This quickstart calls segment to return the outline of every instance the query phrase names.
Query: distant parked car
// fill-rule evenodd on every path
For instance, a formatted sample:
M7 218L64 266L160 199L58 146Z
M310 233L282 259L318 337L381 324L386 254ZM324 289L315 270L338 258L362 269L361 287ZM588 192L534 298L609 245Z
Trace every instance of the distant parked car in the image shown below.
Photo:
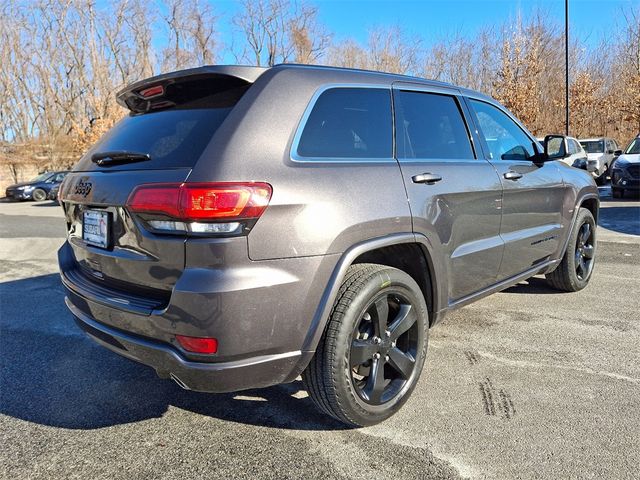
M549 143L548 147L550 152L562 152L567 156L557 159L561 162L573 167L587 170L587 154L577 139L571 137L553 136L549 139ZM538 138L538 141L543 145L545 145L545 139Z
M587 153L588 158L587 163L587 170L592 174L598 185L603 185L606 181L606 176L616 157L615 153L619 148L615 140L611 138L602 137L598 138L593 138L581 139L580 143Z
M30 181L12 185L7 188L5 194L6 197L14 200L26 200L43 201L47 199L52 188L60 185L67 172L47 172L39 175Z
M623 198L626 191L635 191L636 195L640 190L640 133L627 147L615 161L612 167L611 176L611 182L612 194L614 198Z
M60 187L61 183L60 183L52 187L47 196L47 199L53 201L58 202L58 194Z

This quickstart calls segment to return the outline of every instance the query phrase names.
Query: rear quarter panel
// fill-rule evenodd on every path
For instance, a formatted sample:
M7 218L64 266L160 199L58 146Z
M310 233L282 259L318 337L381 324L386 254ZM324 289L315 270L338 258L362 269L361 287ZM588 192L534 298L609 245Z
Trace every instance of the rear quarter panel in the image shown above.
M273 186L273 195L268 208L248 236L249 255L252 260L262 260L341 253L351 246L364 240L400 232L411 232L411 217L401 174L396 160L385 163L357 163L295 162L290 157L291 145L297 128L314 93L323 85L349 82L375 84L390 89L390 83L369 77L359 82L357 73L352 80L331 70L280 69L276 67L263 74L242 99L215 136L190 176L189 181L265 181Z

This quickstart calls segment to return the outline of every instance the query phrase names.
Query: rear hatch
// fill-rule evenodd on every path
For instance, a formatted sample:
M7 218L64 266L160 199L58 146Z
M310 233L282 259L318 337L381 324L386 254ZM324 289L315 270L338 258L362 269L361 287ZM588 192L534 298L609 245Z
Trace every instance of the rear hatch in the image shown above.
M184 182L219 128L242 96L261 72L256 69L235 67L205 67L153 78L133 85L118 94L118 102L131 111L92 148L86 153L65 180L60 193L68 227L68 238L74 257L72 264L63 267L63 273L74 283L99 294L120 298L140 297L148 308L157 308L167 303L172 289L184 268L186 234L159 234L151 232L126 206L127 200L138 185L153 183L174 184Z

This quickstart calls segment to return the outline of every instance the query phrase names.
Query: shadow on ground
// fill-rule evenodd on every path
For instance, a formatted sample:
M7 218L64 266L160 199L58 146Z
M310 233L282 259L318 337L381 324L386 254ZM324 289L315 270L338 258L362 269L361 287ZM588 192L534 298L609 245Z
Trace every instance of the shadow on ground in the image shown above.
M640 206L632 205L625 205L621 204L621 206L605 206L600 209L599 225L611 231L633 235L640 236Z
M523 294L559 294L564 293L549 286L544 278L540 277L532 277L504 290L502 293Z
M263 389L230 394L207 394L185 391L170 381L158 379L152 369L123 358L95 344L77 329L63 302L63 290L57 274L0 283L0 413L44 425L75 429L92 429L133 422L162 416L170 405L197 413L240 423L270 427L309 430L336 430L346 427L318 413L308 397L300 398L296 394L303 388L300 382Z

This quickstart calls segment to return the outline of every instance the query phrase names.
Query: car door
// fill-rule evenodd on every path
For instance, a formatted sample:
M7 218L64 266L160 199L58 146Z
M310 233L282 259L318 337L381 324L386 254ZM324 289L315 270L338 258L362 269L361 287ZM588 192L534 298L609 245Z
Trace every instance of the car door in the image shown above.
M503 187L502 218L500 233L505 246L498 277L504 279L517 275L545 262L558 249L563 227L562 218L564 191L564 186L558 165L554 162L534 162L537 151L534 140L508 113L497 106L482 99L470 98L469 102L488 161L498 170Z
M412 214L413 230L428 237L439 250L436 254L445 259L448 281L448 296L451 303L495 283L503 248L500 231L502 185L495 169L487 160L476 156L473 135L466 123L464 112L466 108L456 90L436 87L425 88L409 84L394 84L394 96L396 155L404 179Z

